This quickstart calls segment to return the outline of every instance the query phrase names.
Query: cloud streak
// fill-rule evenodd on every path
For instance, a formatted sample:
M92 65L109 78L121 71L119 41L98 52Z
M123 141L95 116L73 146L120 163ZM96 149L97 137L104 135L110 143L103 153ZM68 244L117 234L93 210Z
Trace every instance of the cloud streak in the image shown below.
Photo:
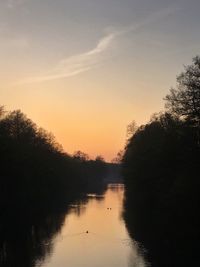
M96 46L92 49L84 53L75 55L71 57L61 60L54 69L49 71L45 74L37 77L31 77L24 80L19 83L32 83L46 81L63 78L74 76L81 73L89 70L99 65L102 60L102 57L104 53L111 45L116 35L115 33L111 33L107 35L100 39Z
M103 61L105 52L111 47L113 41L118 37L138 30L153 23L157 22L174 13L178 9L174 7L168 7L170 8L165 8L159 11L154 13L150 16L143 20L137 24L131 25L130 26L117 31L114 31L106 35L100 39L95 47L87 52L75 55L68 58L63 59L57 63L56 67L53 68L47 72L40 76L27 78L20 82L20 84L33 83L47 81L64 78L71 77L90 70L100 65L101 62ZM17 0L22 1L24 0Z

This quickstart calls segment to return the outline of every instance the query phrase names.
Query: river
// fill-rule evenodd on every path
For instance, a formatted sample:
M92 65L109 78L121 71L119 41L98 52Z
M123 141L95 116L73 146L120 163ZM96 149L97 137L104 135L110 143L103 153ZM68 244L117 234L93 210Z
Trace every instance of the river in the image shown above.
M146 267L145 263L136 243L131 240L126 229L122 214L123 208L124 186L121 184L108 184L106 192L102 195L88 194L85 201L73 204L67 214L63 222L60 232L56 234L51 242L51 248L46 258L41 260L36 263L36 267L66 267L64 266L74 267Z

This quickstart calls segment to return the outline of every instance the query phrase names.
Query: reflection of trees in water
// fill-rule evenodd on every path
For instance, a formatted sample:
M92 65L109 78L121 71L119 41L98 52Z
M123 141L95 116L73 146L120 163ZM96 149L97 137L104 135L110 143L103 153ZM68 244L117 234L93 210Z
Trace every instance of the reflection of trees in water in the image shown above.
M128 262L128 266L131 267L149 267L150 265L145 261L144 257L139 248L137 248L134 246L129 257Z
M124 222L130 238L126 240L124 240L124 244L132 248L131 249L128 259L128 266L131 267L149 267L151 266L146 256L147 256L147 252L145 248L142 245L142 244L136 241L135 238L133 231L132 225L128 219L127 218L127 211L122 213L122 218L121 218Z
M142 244L136 241L137 235L135 235L135 230L133 220L134 220L134 216L130 210L124 205L123 218L129 235L132 241L130 245L132 247L134 247L129 257L129 267L149 267L151 266L148 261L147 255L147 251L145 249L142 245Z
M53 241L55 237L60 231L64 222L65 218L65 212L61 212L59 213L53 213L36 218L32 218L28 215L26 219L24 215L20 214L16 216L12 216L12 214L8 216L1 217L0 228L0 267L33 267L40 262L44 261L47 256L51 255L53 247Z
M104 201L105 197L105 195L96 195L98 194L90 195L91 194L87 195L88 200L91 200L89 201L94 200L97 202L101 202Z
M86 208L87 200L83 198L82 200L75 201L74 204L70 205L69 213L72 213L79 217L83 215L85 212Z
M33 267L38 266L48 257L52 254L54 243L54 239L61 230L65 220L66 215L72 212L78 216L80 216L85 212L87 203L92 200L102 201L104 199L104 195L106 188L105 184L101 187L91 190L93 197L84 196L78 200L74 201L72 205L67 205L67 203L63 209L61 203L54 201L56 207L37 207L36 206L30 211L22 210L22 205L18 203L13 203L13 206L6 207L4 214L1 209L0 220L0 267ZM59 211L56 209L60 207ZM12 212L10 212L12 207Z
M79 199L75 201L74 201L72 205L70 205L70 209L69 212L72 213L76 214L79 218L81 216L85 213L86 209L86 206L88 202L94 200L98 202L100 202L104 200L105 196L105 192L107 188L107 184L105 183L101 183L98 187L95 183L95 185L91 186L88 190L89 193L85 194Z
M124 188L124 184L118 183L120 184L115 183L117 184L108 184L108 187L107 187L110 191L115 192L122 192L123 194Z
M200 261L198 254L199 241L199 236L197 230L195 233L195 227L197 227L195 220L194 221L185 214L185 221L178 225L175 216L172 227L171 217L168 221L165 219L165 226L162 219L164 216L162 212L159 217L156 217L156 219L149 217L149 219L144 220L144 218L139 217L138 213L134 212L135 207L130 199L126 197L125 205L124 218L127 230L131 238L136 240L142 243L146 249L144 255L147 261L151 263L149 266L154 267L160 267L195 266L199 266ZM166 216L170 216L170 211L165 210ZM190 220L190 227L186 227L188 224L188 220ZM142 216L144 211L141 211Z

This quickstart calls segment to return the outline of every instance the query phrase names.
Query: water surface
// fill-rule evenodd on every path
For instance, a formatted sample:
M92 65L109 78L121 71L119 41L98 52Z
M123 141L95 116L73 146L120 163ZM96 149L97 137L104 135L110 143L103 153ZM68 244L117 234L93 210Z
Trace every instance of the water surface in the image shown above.
M104 195L88 194L85 202L72 204L66 217L60 232L52 239L53 248L49 254L43 262L38 262L36 266L47 267L62 267L66 266L73 267L131 267L146 267L142 256L135 242L130 239L125 226L122 215L123 204L124 188L122 184L110 184L107 189Z

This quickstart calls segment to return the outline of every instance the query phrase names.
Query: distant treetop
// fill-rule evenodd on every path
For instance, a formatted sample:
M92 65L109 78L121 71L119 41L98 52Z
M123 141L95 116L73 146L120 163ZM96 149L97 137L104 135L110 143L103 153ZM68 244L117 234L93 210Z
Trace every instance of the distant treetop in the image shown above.
M181 119L192 122L195 126L196 125L200 126L200 56L193 57L193 62L191 65L185 66L185 70L177 77L177 84L176 88L171 88L170 93L165 97L166 103L166 107L168 111L177 116Z

